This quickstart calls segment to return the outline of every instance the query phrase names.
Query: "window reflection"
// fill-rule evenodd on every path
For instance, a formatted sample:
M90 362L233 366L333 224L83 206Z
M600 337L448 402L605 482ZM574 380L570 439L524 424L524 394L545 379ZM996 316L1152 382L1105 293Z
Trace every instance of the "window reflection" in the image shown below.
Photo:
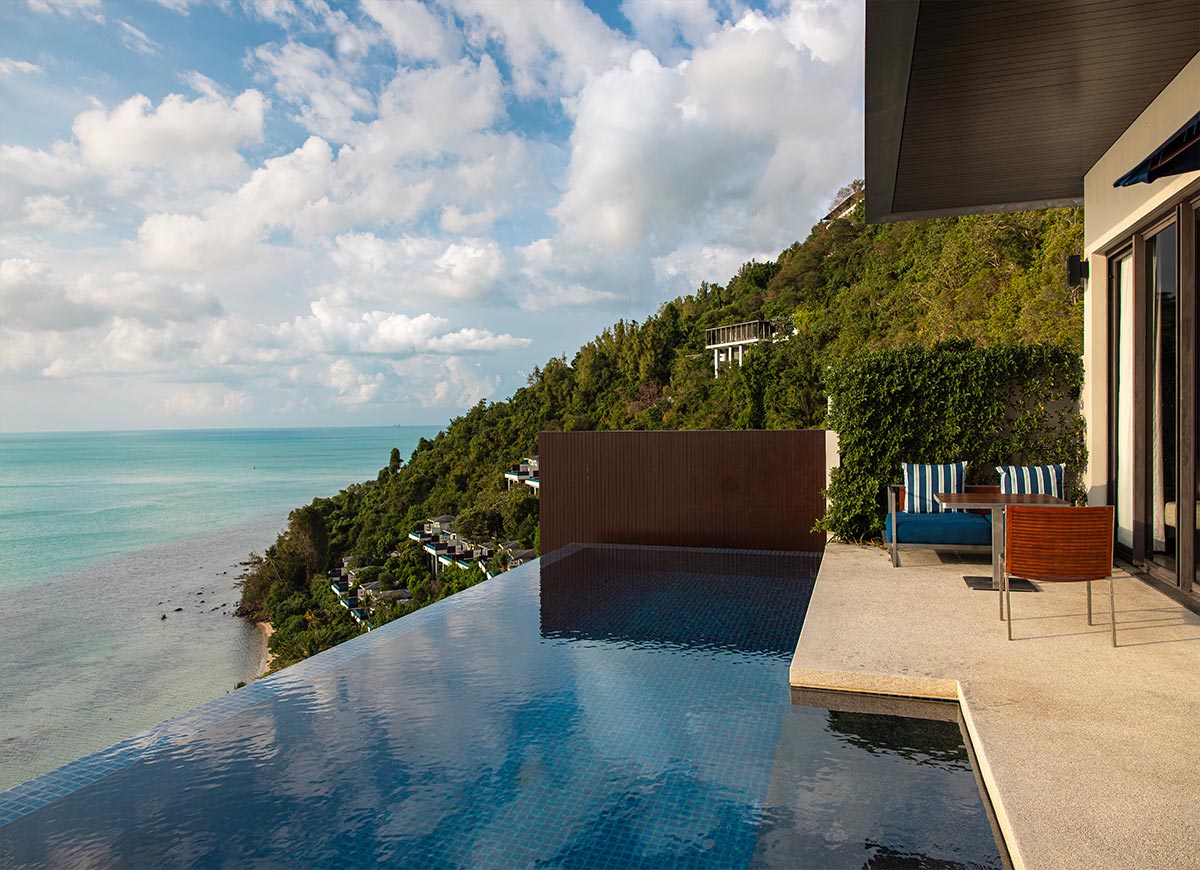
M1174 570L1177 538L1177 447L1178 399L1177 310L1176 227L1169 226L1146 241L1147 285L1149 309L1148 325L1147 395L1150 407L1147 421L1148 491L1147 496L1148 522L1147 557Z

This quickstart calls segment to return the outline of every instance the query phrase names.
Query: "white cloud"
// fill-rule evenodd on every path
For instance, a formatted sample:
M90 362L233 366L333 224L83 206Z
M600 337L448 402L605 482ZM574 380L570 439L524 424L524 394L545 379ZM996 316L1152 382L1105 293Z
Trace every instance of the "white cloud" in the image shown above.
M806 48L818 59L828 64L835 64L858 61L863 50L862 27L862 10L860 5L839 0L792 0L780 24L780 30L793 45Z
M237 415L251 408L253 403L249 395L244 390L231 390L215 384L195 384L183 386L174 391L162 401L162 409L170 416L201 417L219 415Z
M484 295L501 276L504 268L504 257L498 245L490 239L468 239L449 245L435 262L433 283L438 291L447 298L459 300L476 299Z
M719 29L716 12L703 0L622 0L621 11L632 24L637 39L652 51L663 61L681 60L686 55L686 46L698 46Z
M500 381L499 377L485 373L479 364L471 364L456 356L444 357L418 356L392 363L392 369L405 385L407 392L404 398L427 408L436 407L467 407L492 396Z
M850 178L861 164L858 131L862 115L853 109L857 76L844 65L831 67L787 40L775 21L750 11L733 28L728 26L695 50L688 62L664 68L647 52L636 53L627 66L611 69L585 85L574 104L575 122L566 191L553 211L565 239L615 252L641 244L667 251L688 240L762 250L802 234L814 200L824 196L832 178Z
M150 374L167 372L177 361L180 348L180 333L174 325L150 325L133 318L116 317L108 321L95 340L87 342L69 342L60 337L50 343L53 354L41 372L44 377L63 379L96 374L133 373Z
M389 167L401 159L416 156L430 157L446 153L457 154L472 134L488 129L503 117L502 83L498 68L489 56L483 55L477 63L466 60L447 66L400 70L380 94L377 119L365 128L355 143L355 153L370 160L373 167Z
M212 100L222 100L226 98L226 93L219 83L196 70L189 70L181 74L180 78L197 93Z
M148 97L139 94L121 103L110 112L102 108L86 111L75 117L73 130L83 162L94 168L109 173L148 168L163 168L180 178L208 177L217 178L238 172L245 166L238 146L262 139L265 98L257 90L247 90L231 101L206 95L191 101L179 94L168 94L156 108Z
M490 238L466 238L446 243L427 237L403 236L393 241L384 240L371 233L347 233L336 237L336 248L331 255L333 262L352 275L384 284L392 294L415 298L431 298L456 301L481 299L493 294L505 272L505 257L499 245Z
M104 17L101 11L101 0L27 0L29 8L37 12L45 14L80 15L97 22L104 22Z
M455 332L432 338L428 343L428 347L432 350L451 353L470 351L486 351L505 350L529 347L532 343L531 339L515 337L507 333L496 335L487 330L475 328L464 328Z
M168 321L187 322L218 316L224 311L219 300L203 283L173 283L132 271L124 271L109 275L85 274L79 278L72 295L78 300L106 312L152 324L160 324Z
M417 0L362 0L362 10L377 22L399 57L403 60L424 60L447 61L457 56L459 52L459 41L455 32L427 6Z
M670 293L689 293L703 282L723 284L739 270L742 265L752 260L763 262L775 259L779 251L751 250L726 245L696 244L685 244L653 260L655 274L659 284Z
M180 14L187 15L190 11L190 3L193 0L154 0L157 4Z
M33 330L59 329L68 330L100 324L106 315L98 309L71 298L67 288L47 265L23 258L0 259L0 322L9 327L21 327Z
M56 190L62 191L80 188L88 182L91 173L79 160L73 146L65 142L57 142L45 150L13 145L0 145L0 178L6 184L14 187Z
M516 349L529 346L530 340L475 327L464 327L450 332L448 319L429 313L413 315L377 309L363 311L322 296L310 304L308 313L276 324L253 324L236 317L225 317L211 324L198 344L198 362L204 365L221 365L303 363L320 356L401 358L416 354L478 352Z
M10 58L0 57L0 76L5 78L20 74L30 74L39 73L43 71L39 65L27 61Z
M334 207L327 195L332 174L333 154L327 142L311 136L304 145L289 154L269 159L235 192L221 196L199 215L153 213L144 220L138 230L138 244L142 262L150 268L200 272L224 263L252 259L269 231L276 228L288 230L309 241L326 225L334 221Z
M356 117L365 117L374 111L374 102L370 94L351 80L337 60L324 50L299 42L289 42L282 46L270 45L260 46L253 55L264 75L273 82L275 94L298 108L295 120L311 133L344 142L354 135Z
M725 281L745 259L770 257L804 232L836 186L860 172L862 3L770 0L760 13L733 1L623 0L635 37L616 32L577 0L508 4L488 0L364 0L360 5L311 0L220 0L218 8L278 24L269 44L237 44L259 89L242 92L213 68L176 73L180 94L149 100L115 70L102 91L122 96L79 113L64 141L0 137L0 246L11 255L0 267L0 370L121 388L153 383L137 400L162 413L271 421L277 409L370 413L370 408L459 408L518 380L508 367L530 370L543 353L569 349L609 322L708 280ZM79 28L80 16L109 17L110 35L150 49L149 37L96 0L32 0L48 27ZM49 90L66 70L33 45L26 60L0 60L0 79ZM194 0L156 0L181 15L200 7ZM594 306L589 316L564 317L564 306Z
M371 402L385 381L385 377L381 371L371 375L359 371L349 360L339 359L332 362L321 381L338 392L337 401L349 405L361 405Z
M157 55L161 53L161 46L140 29L124 20L117 20L118 38L125 47L137 53L148 55Z
M472 213L466 213L458 205L450 204L443 209L439 220L439 225L442 230L452 233L459 233L483 229L491 225L496 217L496 211L490 207L485 207L479 211Z
M522 291L518 296L520 307L527 311L540 311L559 307L602 304L618 301L622 295L604 285L620 286L630 272L629 257L617 258L596 257L591 249L575 250L565 249L549 238L542 238L519 250L523 265L520 270L525 279Z
M169 322L190 322L219 315L223 311L220 302L203 284L175 284L150 276L128 271L109 275L86 273L73 280L61 278L46 264L23 258L0 259L0 320L9 326L38 331L67 331L96 326L115 318L160 326Z
M25 223L35 227L56 231L74 233L98 227L99 223L93 214L84 207L77 199L47 194L26 198L23 204L23 218Z
M622 35L608 28L597 14L576 2L530 3L497 3L492 0L448 0L448 4L464 19L467 39L478 48L493 40L502 46L512 70L513 87L519 97L557 97L575 92L587 81L613 65L623 63L635 48L634 44Z

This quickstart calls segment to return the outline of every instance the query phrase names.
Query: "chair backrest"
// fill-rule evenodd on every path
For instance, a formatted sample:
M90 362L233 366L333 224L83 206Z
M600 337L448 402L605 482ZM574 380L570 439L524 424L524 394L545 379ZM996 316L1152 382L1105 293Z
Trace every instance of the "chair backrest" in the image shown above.
M998 484L990 485L968 484L965 491L972 493L1000 493L1000 487ZM906 487L902 484L896 485L898 510L902 512L904 509ZM990 515L990 510L985 509L983 510L970 510L966 512L984 515Z
M1112 506L1076 508L1056 507L1010 506L1006 510L1005 570L1011 575L1034 580L1057 582L1103 579L1111 575L1113 560L1113 524L1114 510Z

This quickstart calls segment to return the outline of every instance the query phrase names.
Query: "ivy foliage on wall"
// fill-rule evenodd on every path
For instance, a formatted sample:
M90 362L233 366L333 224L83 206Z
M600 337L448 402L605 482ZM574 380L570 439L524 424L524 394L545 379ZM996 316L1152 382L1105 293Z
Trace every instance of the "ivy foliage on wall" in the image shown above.
M1086 462L1083 419L1077 408L1084 373L1080 357L1068 347L1041 344L978 347L968 340L845 356L827 368L824 380L830 403L827 427L839 433L840 467L832 469L827 512L819 527L846 541L876 538L882 534L886 484L900 482L900 462L947 463L967 459L969 483L996 483L995 465L1066 463L1068 499L1076 502L1084 497L1080 474Z

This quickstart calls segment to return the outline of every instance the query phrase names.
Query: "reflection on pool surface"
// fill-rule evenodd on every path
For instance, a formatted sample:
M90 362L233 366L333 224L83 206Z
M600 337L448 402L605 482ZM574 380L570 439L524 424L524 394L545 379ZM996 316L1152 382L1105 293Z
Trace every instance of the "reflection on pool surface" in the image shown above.
M0 795L0 865L401 865L415 867L795 867L1000 866L1000 860L956 724L791 706L787 668L812 590L818 556L608 547L563 550L383 627L137 737Z

